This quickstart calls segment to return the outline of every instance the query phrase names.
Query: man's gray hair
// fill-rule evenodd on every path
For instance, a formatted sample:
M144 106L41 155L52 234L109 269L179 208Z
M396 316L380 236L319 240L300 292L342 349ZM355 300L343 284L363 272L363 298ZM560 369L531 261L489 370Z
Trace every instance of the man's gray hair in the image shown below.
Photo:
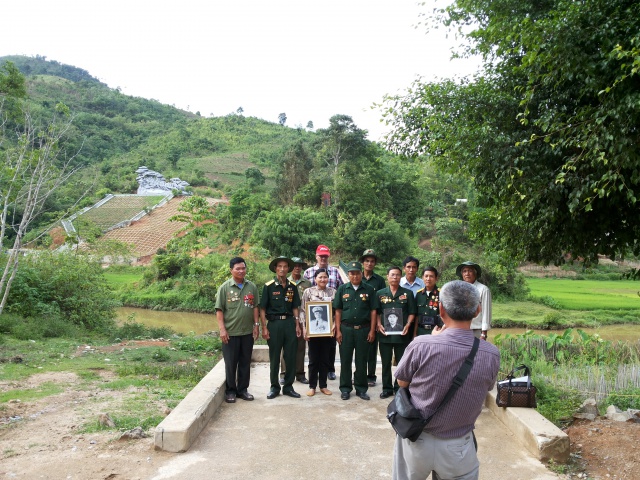
M480 303L480 294L477 288L472 284L458 280L447 282L440 290L440 301L450 319L457 321L471 321L476 315L477 308Z

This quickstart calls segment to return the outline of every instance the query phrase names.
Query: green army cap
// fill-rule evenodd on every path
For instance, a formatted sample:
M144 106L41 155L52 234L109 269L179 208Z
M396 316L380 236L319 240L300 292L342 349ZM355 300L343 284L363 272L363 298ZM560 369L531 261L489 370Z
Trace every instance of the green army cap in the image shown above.
M302 269L306 270L308 268L308 264L305 262L299 257L292 257L291 259L294 264L297 265L301 265Z
M481 267L477 264L473 262L469 261L466 261L459 265L456 269L456 275L460 278L462 278L462 274L461 272L464 267L473 267L476 271L476 279L479 279L481 276Z
M352 262L350 262L347 266L347 272L355 271L359 271L362 272L362 266L360 262L354 261Z
M365 258L368 257L373 257L376 261L377 263L378 259L378 258L374 250L372 249L366 249L363 253L361 257L359 259L360 262L364 262Z
M275 269L278 262L282 261L286 261L287 262L289 267L289 272L293 269L295 265L293 261L289 258L284 256L279 256L271 261L269 268L272 272L276 273L276 269Z

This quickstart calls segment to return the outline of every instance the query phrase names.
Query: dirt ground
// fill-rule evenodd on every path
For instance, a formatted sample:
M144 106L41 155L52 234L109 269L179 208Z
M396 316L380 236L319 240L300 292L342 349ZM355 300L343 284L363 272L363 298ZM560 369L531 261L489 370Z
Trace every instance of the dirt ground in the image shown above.
M151 436L138 440L119 440L121 432L114 431L90 433L81 433L83 425L97 420L99 413L114 411L126 395L135 395L137 390L119 391L108 391L95 387L88 390L77 390L82 380L71 372L50 372L31 376L26 380L8 382L0 381L0 392L16 391L16 397L0 407L0 478L37 479L106 479L129 480L152 478L162 464L175 455L154 450L152 432L146 432ZM640 478L640 424L615 422L600 418L593 422L579 420L566 430L571 440L572 463L570 469L570 478L631 480ZM19 401L19 390L34 388L47 382L52 382L66 387L63 393L32 401ZM113 374L107 370L98 372L105 381L111 380ZM161 413L166 406L156 405Z
M589 479L605 479L634 480L640 478L640 424L629 422L616 422L601 417L592 422L584 420L577 420L566 431L570 439L572 460L578 468L578 470L586 473Z

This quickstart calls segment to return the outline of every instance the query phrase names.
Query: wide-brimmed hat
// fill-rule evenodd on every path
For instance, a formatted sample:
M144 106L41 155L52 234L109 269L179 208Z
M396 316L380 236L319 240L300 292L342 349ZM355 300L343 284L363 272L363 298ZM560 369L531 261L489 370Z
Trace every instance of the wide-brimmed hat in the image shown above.
M374 250L372 249L366 249L363 253L361 257L359 259L360 262L364 262L365 258L369 257L373 257L376 261L377 263L378 259L378 258Z
M466 261L459 265L456 269L456 275L460 278L462 278L462 274L461 272L464 267L473 267L476 271L476 279L480 279L482 271L480 266L479 265L475 263L470 261Z
M293 261L289 258L284 256L280 256L272 260L269 266L269 268L272 272L276 273L275 269L278 262L282 261L286 261L287 262L289 267L289 272L293 269L295 265Z
M291 259L294 264L297 265L301 265L302 269L306 269L305 270L308 268L308 264L305 262L299 257L292 257Z
M358 271L362 272L362 266L360 262L354 261L347 264L347 272L356 271Z
M327 246L323 245L319 245L316 250L316 255L325 256L323 255L330 256L330 250Z

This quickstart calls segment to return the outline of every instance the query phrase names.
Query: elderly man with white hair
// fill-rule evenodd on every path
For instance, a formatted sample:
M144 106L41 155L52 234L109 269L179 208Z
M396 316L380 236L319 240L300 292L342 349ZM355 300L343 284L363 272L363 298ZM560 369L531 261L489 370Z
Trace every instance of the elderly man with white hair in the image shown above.
M475 422L481 411L487 392L492 389L496 381L500 360L498 348L488 342L479 342L473 365L468 375L453 397L437 411L415 443L397 436L394 451L392 478L400 480L425 480L432 472L434 480L456 479L465 480L474 480L479 478L479 466L473 433ZM395 373L399 385L409 389L413 405L420 411L424 418L429 418L438 408L449 389L456 374L472 349L475 338L470 328L472 319L481 311L480 294L477 288L469 283L457 280L447 283L440 291L440 313L445 326L433 328L432 335L417 336L406 349Z

